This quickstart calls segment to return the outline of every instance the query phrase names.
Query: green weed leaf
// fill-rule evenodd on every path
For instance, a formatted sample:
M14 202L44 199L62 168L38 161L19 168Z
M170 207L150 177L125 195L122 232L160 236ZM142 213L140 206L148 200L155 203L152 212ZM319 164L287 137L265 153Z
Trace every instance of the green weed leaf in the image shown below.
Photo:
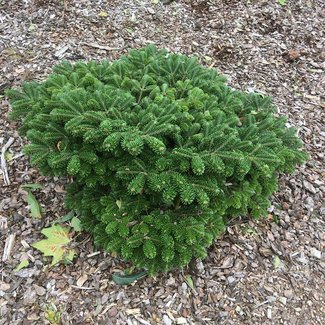
M63 223L68 221L72 219L73 218L75 213L72 211L69 212L69 213L55 220L54 220L52 224L55 225L53 224Z
M42 185L41 185L37 183L32 183L34 184L25 184L21 185L21 188L25 190L32 189L43 189Z
M192 276L187 275L185 278L185 280L189 287L193 290L195 290L193 281L191 277Z
M280 258L276 255L274 258L274 268L277 269L280 267L281 262Z
M129 275L124 275L120 273L112 275L112 279L116 284L121 285L128 285L138 280L147 275L147 271L143 271Z
M28 191L27 198L27 202L29 206L31 216L38 219L41 218L41 208L37 200L34 195L33 195L31 191Z
M54 265L62 261L66 261L67 260L72 261L75 253L74 250L66 248L70 241L69 232L67 228L64 228L58 225L53 225L52 227L46 228L40 232L45 235L47 239L37 242L31 245L33 247L39 250L46 256L51 256L53 257L51 265Z
M16 273L17 272L22 269L28 266L29 264L29 263L28 259L23 259L15 269Z
M82 231L82 228L80 219L76 217L73 217L70 222L71 227L75 230L74 231L78 232Z

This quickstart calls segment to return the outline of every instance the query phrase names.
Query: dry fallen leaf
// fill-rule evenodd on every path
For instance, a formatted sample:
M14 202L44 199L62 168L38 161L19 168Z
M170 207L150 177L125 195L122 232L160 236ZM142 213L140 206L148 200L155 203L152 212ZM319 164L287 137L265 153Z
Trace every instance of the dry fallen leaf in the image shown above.
M231 256L227 256L223 261L222 265L219 267L224 269L227 268L231 268L233 266L234 262L234 256L230 255Z
M82 274L84 275L80 276L76 283L78 287L82 287L85 282L86 282L88 278L87 274Z
M10 289L10 285L6 283L5 282L0 280L0 289L1 291L5 291L9 289Z
M288 58L290 61L294 61L298 59L301 55L300 51L296 50L289 50L287 54Z
M66 191L65 191L63 186L58 184L57 183L54 189L56 193L66 193Z

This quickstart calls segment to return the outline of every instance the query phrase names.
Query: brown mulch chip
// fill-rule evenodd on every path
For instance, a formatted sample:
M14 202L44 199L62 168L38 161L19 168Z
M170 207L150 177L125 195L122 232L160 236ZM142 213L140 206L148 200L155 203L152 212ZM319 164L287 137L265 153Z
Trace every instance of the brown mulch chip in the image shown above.
M243 1L203 0L156 1L152 0L99 1L85 0L46 1L35 0L0 0L0 148L12 137L14 141L7 151L11 157L7 161L10 186L5 186L4 174L0 172L0 259L6 249L7 256L0 264L0 324L49 324L49 315L55 316L60 320L53 324L256 324L325 324L325 187L324 150L325 146L324 61L324 5L322 0L288 0L286 6L280 6L276 0ZM215 242L206 259L202 262L194 261L188 268L149 278L145 278L130 286L117 286L112 280L111 275L129 266L122 261L94 248L88 234L80 234L74 243L78 252L73 264L49 268L49 261L29 245L42 238L40 230L65 213L63 199L66 180L41 176L22 153L22 146L26 141L17 134L18 124L8 120L9 105L3 94L5 88L20 86L24 80L44 80L53 66L62 60L116 59L131 48L139 48L149 43L185 54L199 56L204 65L216 68L228 76L228 84L237 89L271 95L279 109L279 114L288 116L288 125L296 125L310 157L306 165L299 167L293 175L280 177L279 190L273 197L268 219L245 222L240 220L229 226L226 234ZM44 188L34 192L44 212L41 221L29 217L25 192L19 187L26 183L40 183ZM28 259L29 265L17 272L15 268L23 259ZM193 282L193 287L189 285L189 276Z

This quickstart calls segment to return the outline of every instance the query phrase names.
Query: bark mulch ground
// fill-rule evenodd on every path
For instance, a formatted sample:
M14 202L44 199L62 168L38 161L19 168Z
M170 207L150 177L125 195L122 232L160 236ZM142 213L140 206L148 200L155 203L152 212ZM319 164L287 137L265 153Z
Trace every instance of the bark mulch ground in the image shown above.
M9 258L0 263L0 324L49 324L48 317L52 324L252 324L325 324L325 187L324 150L325 146L324 61L324 3L320 0L288 0L286 6L280 6L276 0L180 0L164 4L156 0L95 1L87 0L59 1L0 0L0 148L4 146L12 136L13 142L6 155L10 185L5 187L5 174L0 172L0 258L10 238L13 244ZM29 245L42 238L40 230L65 213L63 202L65 179L42 177L21 153L24 141L17 133L18 124L8 120L9 105L2 93L5 88L20 85L25 80L44 80L54 65L62 60L115 59L131 48L138 48L150 42L173 51L199 56L204 65L217 68L229 77L228 82L232 87L246 91L253 91L272 96L279 109L279 114L288 116L290 125L296 125L311 159L291 176L281 175L278 192L273 196L268 218L258 221L239 220L228 227L226 235L216 240L205 261L192 263L188 268L141 280L130 286L117 286L110 277L128 266L122 261L94 248L88 235L82 233L73 240L78 253L73 265L49 267L49 261ZM29 216L23 184L38 182L44 188L34 192L44 211L42 219L36 220ZM15 268L24 257L29 259L29 266L17 272ZM189 285L189 276L193 282L193 287Z

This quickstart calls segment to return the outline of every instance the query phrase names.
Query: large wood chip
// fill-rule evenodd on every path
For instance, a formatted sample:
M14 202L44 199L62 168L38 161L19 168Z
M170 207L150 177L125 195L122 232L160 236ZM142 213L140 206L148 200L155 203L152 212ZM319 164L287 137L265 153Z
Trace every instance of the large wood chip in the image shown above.
M11 253L14 243L16 234L14 233L15 234L10 234L7 238L5 244L5 246L2 259L3 262L7 261L10 257Z

